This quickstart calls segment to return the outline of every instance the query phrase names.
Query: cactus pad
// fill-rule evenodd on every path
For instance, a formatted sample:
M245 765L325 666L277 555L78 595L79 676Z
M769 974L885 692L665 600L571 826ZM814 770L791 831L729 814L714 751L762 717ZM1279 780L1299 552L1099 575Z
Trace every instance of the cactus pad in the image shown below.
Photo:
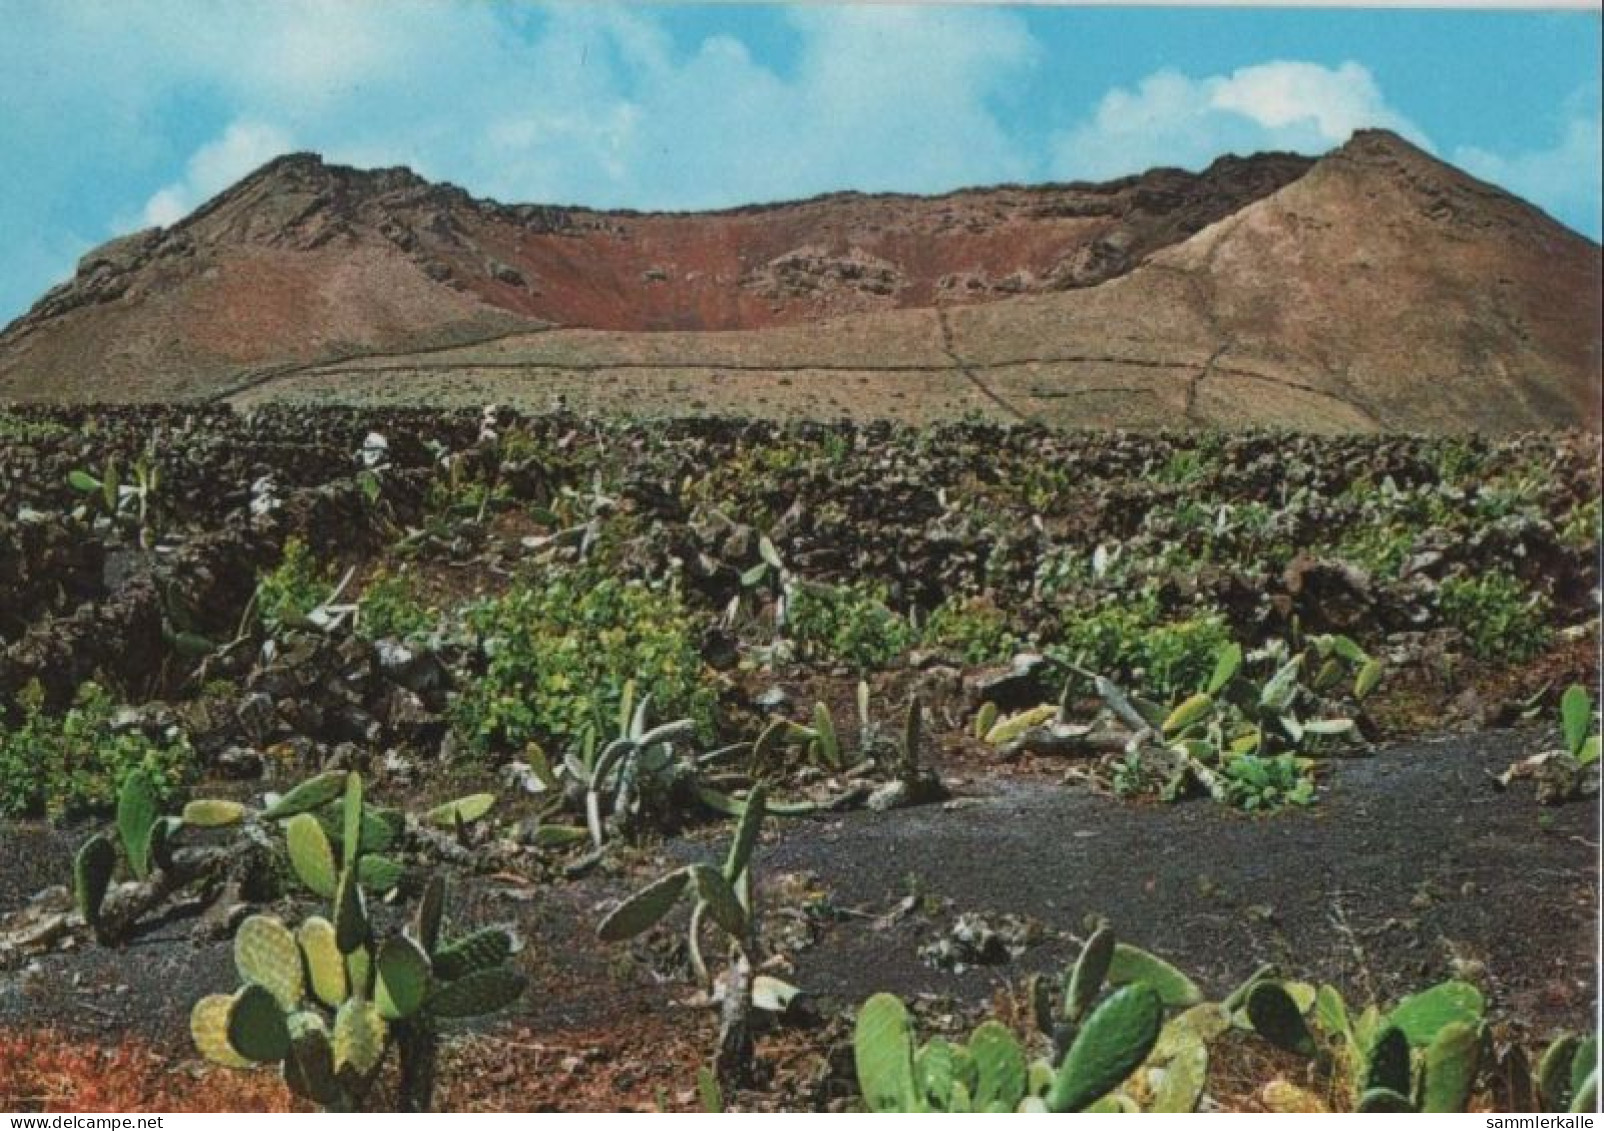
M882 993L869 998L859 1011L854 1033L854 1053L857 1076L865 1104L871 1112L909 1112L919 1110L915 1084L911 1027L905 1006L896 996Z
M372 955L366 947L360 947L345 956L345 963L350 993L371 996L373 968Z
M1365 1065L1365 1073L1361 1092L1376 1088L1385 1088L1403 1095L1409 1091L1411 1078L1411 1054L1407 1036L1396 1026L1388 1025L1378 1036L1369 1050Z
M405 829L405 815L399 810L366 806L360 810L358 842L361 854L384 852L392 848ZM332 843L343 850L345 838L343 807L316 815Z
M363 802L363 789L360 775L352 772L346 774L345 780L340 839L344 871L354 874L356 862L362 850L362 827L365 814Z
M204 1056L215 1063L232 1068L250 1067L253 1062L239 1055L230 1044L228 1034L229 1015L234 999L231 995L213 994L199 999L191 1011L190 1030L196 1049Z
M666 915L683 893L690 880L690 870L681 869L664 876L631 896L605 917L598 927L598 935L603 941L616 942L631 938L649 929Z
M278 820L319 809L333 801L340 796L345 787L345 773L341 771L328 771L298 784L283 795L263 812L263 819Z
M442 875L431 875L424 888L420 898L413 925L414 934L427 953L433 954L438 947L444 912L446 881Z
M1588 1075L1599 1065L1599 1049L1597 1037L1589 1037L1580 1041L1572 1058L1571 1069L1571 1088L1573 1099L1581 1094ZM1595 1110L1589 1106L1588 1111Z
M421 1008L430 990L431 974L429 957L417 942L403 935L390 937L380 948L375 959L376 974L374 1000L382 1015L388 1020L401 1020L413 1015Z
M1108 968L1107 979L1112 985L1124 985L1136 982L1145 983L1157 993L1165 1007L1186 1008L1201 1002L1204 996L1194 982L1173 965L1140 948L1123 943L1117 943Z
M271 992L259 985L247 984L231 998L226 1020L227 1043L237 1055L249 1061L270 1062L281 1060L288 1050L289 1035L284 1011Z
M335 915L336 941L341 953L349 954L363 947L369 941L369 924L364 893L358 882L357 867L349 866L342 873L335 904Z
M1104 1001L1086 1020L1060 1066L1047 1097L1047 1107L1054 1112L1080 1111L1119 1086L1147 1057L1159 1036L1164 1006L1158 992L1143 982L1123 987Z
M110 840L103 834L96 833L83 843L74 858L74 883L77 905L86 923L92 926L98 921L101 907L115 871L116 851Z
M284 826L286 845L291 864L297 876L305 886L315 894L326 899L334 899L338 885L338 874L331 844L322 826L314 816L308 813L300 813L289 819Z
M444 981L452 981L479 970L499 965L509 957L513 948L513 937L503 928L485 928L439 949L433 958L433 972Z
M507 966L497 966L476 971L438 988L428 1002L428 1009L436 1017L446 1019L473 1017L492 1013L511 1006L523 995L527 980L521 973Z
M1474 1025L1480 1022L1484 1008L1484 998L1476 986L1460 981L1447 981L1404 999L1397 1005L1388 1018L1389 1023L1402 1029L1412 1045L1419 1047L1428 1046L1444 1026L1456 1022Z
M484 817L495 804L496 796L491 793L477 793L452 800L429 810L425 816L425 820L433 824L451 828L455 827L459 822L464 825L473 823Z
M996 702L988 701L981 705L974 719L974 737L984 741L997 720L998 710Z
M403 865L388 857L377 855L364 855L358 860L357 870L359 883L368 890L379 893L385 893L393 890L399 885L404 873Z
M1189 1113L1195 1111L1203 1095L1207 1080L1209 1061L1208 1046L1202 1041L1194 1038L1182 1041L1163 1069L1163 1078L1155 1089L1149 1110L1154 1112L1175 1113Z
M125 779L119 793L116 816L116 823L126 858L135 876L143 881L149 874L151 834L158 815L158 801L155 787L149 775L143 769L132 771Z
M235 964L242 980L260 986L269 991L282 1010L292 1010L303 997L304 984L301 952L294 936L278 918L265 915L253 915L245 920L237 930L234 941Z
M1254 986L1247 997L1246 1010L1251 1025L1258 1034L1276 1046L1304 1057L1313 1057L1317 1051L1315 1040L1304 1019L1298 1004L1284 986L1277 982L1263 981Z
M300 1012L289 1017L290 1049L285 1058L283 1072L286 1085L295 1093L325 1107L339 1106L344 1097L335 1069L332 1041L322 1017L313 1012Z
M1116 948L1115 932L1105 924L1095 930L1084 946L1072 970L1064 990L1062 1009L1064 1018L1072 1022L1077 1021L1086 1014L1097 997L1109 972Z
M714 922L733 939L744 939L748 929L748 917L734 889L719 871L707 865L693 865L690 869L694 879L698 896L705 904Z
M1213 706L1213 699L1211 695L1200 692L1183 701L1162 722L1162 731L1167 736L1177 735L1208 716Z
M377 1067L383 1055L388 1026L375 1004L359 996L352 996L336 1012L332 1042L336 1072L348 1070L359 1076L365 1076Z
M1467 1109L1479 1064L1481 1042L1480 1027L1454 1020L1443 1026L1426 1050L1420 1110L1429 1113L1464 1113Z
M976 1069L976 1085L973 1096L974 1106L981 1111L1013 1111L1026 1093L1027 1067L1023 1050L1012 1032L999 1022L989 1020L979 1025L970 1038L968 1047Z
M1571 1103L1568 1109L1569 1113L1591 1113L1599 1110L1599 1068L1595 1064L1580 1080Z
M767 795L766 788L759 784L750 791L740 816L723 871L724 878L732 884L745 872L755 848L766 811Z
M150 837L150 861L153 868L163 870L171 869L173 865L173 852L177 845L177 836L184 823L179 818L170 816L160 816L152 825Z
M841 766L841 750L832 715L827 705L820 702L815 704L813 720L814 729L818 737L819 751L824 763L833 768Z
M336 1008L346 999L349 989L345 964L337 947L335 928L327 919L314 916L303 921L297 932L297 939L305 960L305 966L313 995L327 1007Z
M185 823L195 827L208 828L224 827L240 823L247 812L246 806L236 801L216 799L195 799L186 804L182 812L182 818Z

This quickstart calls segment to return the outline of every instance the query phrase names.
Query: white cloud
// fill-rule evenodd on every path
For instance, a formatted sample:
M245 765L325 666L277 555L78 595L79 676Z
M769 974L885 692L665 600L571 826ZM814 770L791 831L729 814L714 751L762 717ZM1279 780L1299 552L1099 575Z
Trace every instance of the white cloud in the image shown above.
M1604 188L1604 148L1598 86L1581 88L1569 100L1553 144L1505 156L1472 145L1455 149L1452 161L1474 174L1538 204L1571 227L1596 235L1600 227L1600 201Z
M1053 174L1066 178L1095 179L1137 172L1159 165L1197 168L1225 152L1247 153L1275 149L1320 153L1344 142L1356 128L1386 127L1426 145L1424 134L1387 102L1368 69L1354 61L1331 67L1300 61L1272 61L1238 69L1230 74L1192 78L1173 70L1159 71L1141 80L1134 89L1117 88L1105 95L1089 120L1054 137Z
M236 121L218 138L199 149L188 161L183 179L161 188L147 202L143 211L144 224L164 227L179 221L196 206L269 160L294 149L289 133L271 125L254 121Z

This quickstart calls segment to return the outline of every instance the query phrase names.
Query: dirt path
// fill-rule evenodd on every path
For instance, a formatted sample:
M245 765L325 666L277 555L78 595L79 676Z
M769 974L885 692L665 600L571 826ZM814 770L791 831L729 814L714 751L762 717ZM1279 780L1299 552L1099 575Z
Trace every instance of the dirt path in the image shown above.
M1253 820L1201 801L1173 806L1132 806L1040 779L986 778L952 806L788 822L759 855L760 874L772 889L786 873L807 873L840 913L797 959L795 982L842 1005L876 990L945 993L976 1003L1031 970L1058 969L1087 913L1108 915L1125 937L1174 959L1211 992L1221 993L1264 961L1278 961L1286 972L1389 995L1479 964L1494 1004L1539 1032L1588 1022L1594 996L1598 814L1588 803L1544 810L1526 792L1498 793L1486 775L1545 745L1544 733L1496 732L1396 748L1336 765L1314 811ZM640 951L596 945L590 932L603 905L626 889L623 881L596 879L552 890L481 886L466 902L473 921L517 919L529 943L523 959L539 985L515 1023L552 1035L605 1028L650 1032L689 990L660 982ZM92 1033L137 1032L161 1040L182 1040L191 1002L232 984L227 943L191 944L188 921L175 919L119 952L96 948L51 954L0 978L0 1026L51 1024ZM1046 938L1015 961L956 974L929 967L916 953L964 911L1031 916L1046 928ZM64 880L72 838L39 827L0 826L0 908L14 907L42 883ZM940 909L877 925L911 887L942 901ZM667 854L684 859L719 850L723 829L718 837L670 843Z

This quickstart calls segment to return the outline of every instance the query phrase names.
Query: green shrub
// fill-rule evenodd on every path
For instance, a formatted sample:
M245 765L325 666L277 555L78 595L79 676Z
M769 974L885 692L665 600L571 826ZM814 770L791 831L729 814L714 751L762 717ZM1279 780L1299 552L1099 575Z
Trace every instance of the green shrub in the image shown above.
M271 633L276 633L303 620L329 596L336 582L331 569L319 565L303 541L295 536L286 541L278 567L260 576L256 597L256 612L263 626Z
M804 658L838 662L860 671L886 669L910 646L914 633L906 620L886 607L884 587L863 581L842 585L808 584L797 586L787 610L787 632L800 648Z
M1595 496L1572 508L1561 525L1559 533L1561 542L1568 548L1587 551L1595 551L1600 542L1601 522L1604 518L1604 499Z
M414 580L409 575L380 573L369 582L358 601L358 626L361 634L370 639L392 638L404 639L426 635L437 626L438 612L424 605L419 596Z
M115 725L116 705L107 692L92 681L81 686L72 707L58 717L43 712L43 693L35 680L16 697L23 716L21 725L12 731L0 727L0 814L11 816L37 815L62 816L109 808L128 773L144 767L163 799L175 794L191 774L195 757L186 737L179 733L155 742L136 730L119 730Z
M45 420L32 420L5 412L0 412L0 442L13 443L35 443L58 439L70 434L71 430L56 422Z
M1006 662L1017 651L1019 640L1011 629L1006 615L988 600L981 598L962 599L954 597L934 610L923 626L921 637L922 644L973 665Z
M1061 642L1048 651L1056 657L1102 675L1142 686L1146 693L1166 700L1201 687L1211 673L1220 650L1232 640L1229 627L1219 612L1203 612L1181 619L1161 620L1156 598L1149 592L1124 603L1109 603L1094 611L1070 610L1063 617Z
M452 708L453 721L474 750L520 746L531 740L553 740L560 745L579 738L588 728L601 736L614 732L625 685L633 679L642 694L652 694L654 718L691 717L705 734L712 734L716 691L702 668L696 626L676 592L588 572L575 572L516 587L505 595L470 606L465 616L470 627L481 636L489 662L483 675L469 682Z
M1313 804L1315 796L1315 784L1303 762L1289 752L1269 757L1245 754L1227 761L1222 768L1221 775L1227 801L1236 807L1251 812L1273 811L1290 805L1305 806Z
M1445 579L1438 593L1438 609L1445 622L1462 632L1476 658L1486 661L1524 662L1540 654L1548 644L1551 632L1548 622L1549 604L1541 594L1528 592L1518 579L1503 571L1493 570L1474 574L1461 574Z

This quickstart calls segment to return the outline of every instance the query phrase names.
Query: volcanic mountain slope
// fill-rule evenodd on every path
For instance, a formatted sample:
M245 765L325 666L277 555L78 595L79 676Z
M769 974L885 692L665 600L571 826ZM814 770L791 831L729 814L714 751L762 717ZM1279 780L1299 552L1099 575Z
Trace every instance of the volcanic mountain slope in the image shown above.
M398 170L361 173L297 155L271 163L172 228L124 238L85 257L78 274L0 335L0 398L503 402L544 409L558 396L574 407L633 412L730 412L809 417L848 415L927 420L970 414L1062 424L1143 426L1277 424L1324 430L1508 430L1598 424L1600 249L1529 206L1382 132L1365 132L1317 162L1285 155L1221 159L1200 175L1164 169L1109 184L973 190L933 198L847 195L718 213L653 215L491 204Z

